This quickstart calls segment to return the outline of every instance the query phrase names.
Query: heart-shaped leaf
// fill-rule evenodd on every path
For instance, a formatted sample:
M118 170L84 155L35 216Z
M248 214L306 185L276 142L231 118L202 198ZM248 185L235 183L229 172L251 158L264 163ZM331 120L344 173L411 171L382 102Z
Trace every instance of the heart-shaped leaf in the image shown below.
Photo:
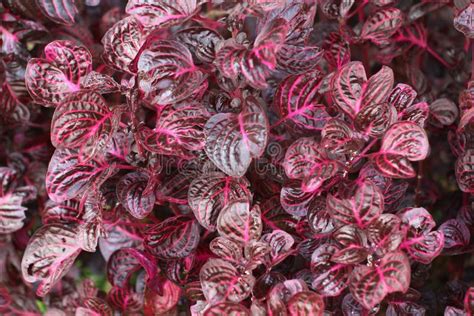
M156 125L153 130L145 126L140 127L138 137L145 148L153 152L166 155L188 155L188 151L201 150L204 146L204 140L205 138L203 129L208 117L206 112L198 105L191 105L175 109L170 105L159 109L157 116Z
M364 142L357 138L351 127L345 122L341 120L335 118L328 121L324 127L321 133L322 137L321 145L329 152L333 152L336 154L345 154L357 151L363 148Z
M132 16L130 16L119 21L110 28L105 34L102 39L102 43L104 47L104 51L102 57L107 64L121 71L130 72L129 66L137 55L142 45L145 41L146 33L140 23Z
M402 12L396 8L389 8L385 9L381 9L367 19L362 27L360 38L366 40L370 40L374 43L378 45L386 44L389 38L396 33L398 29L402 26L403 20Z
M267 144L268 132L268 123L266 115L260 103L256 98L250 96L245 99L245 106L240 114L229 113L220 113L213 116L208 120L205 126L206 141L205 150L209 158L217 167L230 176L240 177L244 175L248 168L253 158L259 158L263 153Z
M89 188L98 184L99 181L103 181L105 177L111 172L107 172L108 166L100 164L97 160L91 159L87 161L81 161L77 151L66 149L57 149L53 155L49 164L46 176L46 185L50 199L59 203L74 198L83 193Z
M336 74L332 80L333 91L333 100L338 107L352 118L356 116L363 107L372 103L379 104L383 103L388 96L394 82L393 72L390 68L383 66L380 71L375 74L368 80L362 62L350 62L340 69Z
M415 176L415 172L411 166L409 161L417 161L425 159L429 152L429 147L428 138L425 131L418 125L412 122L401 122L393 125L385 134L382 140L382 145L378 153L373 156L373 160L378 169L386 176L394 178L409 178Z
M129 173L122 177L117 184L116 191L118 200L129 213L136 218L141 219L146 217L153 209L155 202L155 194L153 190L154 182L150 177L150 176L143 172L138 171Z
M287 176L291 179L300 179L303 181L302 186L302 190L306 192L312 192L316 190L322 185L324 181L334 176L340 168L340 166L337 161L329 159L326 153L320 149L320 144L311 138L300 138L289 147L286 153L283 165Z
M319 71L314 71L302 74L289 76L280 83L275 93L273 101L273 105L280 117L280 122L284 122L301 129L306 130L320 130L330 118L329 114L326 111L325 106L319 103L318 89L321 83L322 75Z
M31 283L39 281L41 282L37 290L37 295L42 296L46 295L51 289L68 271L81 251L77 236L78 235L77 226L57 223L42 226L37 230L30 240L23 256L21 267L23 276L26 281Z
M280 195L280 203L284 210L289 214L299 217L306 216L308 210L311 202L317 192L307 192L303 190L300 182L290 182L284 186L281 190Z
M77 0L35 0L41 10L42 13L52 21L56 23L67 25L71 25L75 23L76 17L78 15L79 11L76 4Z
M248 245L251 241L259 239L262 231L262 223L260 215L260 207L254 206L251 210L249 201L245 200L238 200L228 204L220 213L217 219L217 230L220 235L233 241L243 246Z
M56 107L52 120L51 141L56 148L70 148L70 149L87 146L87 147L105 145L110 137L113 130L113 112L109 110L105 100L98 94L94 92L80 92L69 95L69 97Z
M152 254L157 257L165 259L182 258L189 256L196 248L200 239L198 223L192 218L186 215L180 215L169 218L147 230L144 241L145 248Z
M239 302L244 300L250 295L255 283L255 278L251 275L243 275L239 273L236 267L224 260L220 259L210 259L202 266L200 273L200 279L204 295L209 302L215 303L227 300L234 302Z
M191 53L186 46L175 40L165 40L156 38L151 35L143 45L139 53L135 59L132 71L137 71L139 75L138 80L138 85L141 93L154 104L173 104L184 100L194 94L199 93L202 89L207 87L205 80L206 76L194 65Z
M392 252L384 256L381 260L379 264L372 266L367 266L361 265L355 268L350 277L349 282L349 287L354 298L364 307L370 310L382 301L387 294L395 292L404 292L408 290L410 282L411 272L409 261L405 254L401 252Z
M189 188L188 195L189 204L193 211L196 218L202 226L209 230L214 231L216 222L220 211L235 200L244 199L252 200L252 195L249 189L250 184L244 177L238 178L234 178L226 175L220 172L211 172L203 174L192 182Z
M317 198L312 201L307 214L308 224L310 228L314 233L316 237L328 235L334 231L336 227L331 215L326 209L326 202L324 198Z
M92 69L92 56L86 48L65 40L58 40L50 43L45 47L45 59L41 58L33 58L29 60L25 74L25 83L29 93L35 101L45 106L54 106L61 102L66 95L72 92L77 92L80 88L80 80Z
M355 192L351 197L340 199L332 195L328 195L327 200L327 205L328 209L333 215L335 219L347 224L356 224L361 228L365 228L379 217L384 208L384 200L379 188L370 180L363 180L358 186Z
M172 1L168 0L157 2L146 0L129 0L125 9L126 13L135 16L145 27L162 27L174 24L190 16L196 12L201 2L194 0L184 0Z
M423 208L410 208L401 212L399 216L402 222L401 227L402 232L406 235L400 247L405 250L412 259L425 264L429 264L433 259L439 255L443 248L444 244L444 236L442 232L438 231L431 231L435 226L436 224L428 211Z

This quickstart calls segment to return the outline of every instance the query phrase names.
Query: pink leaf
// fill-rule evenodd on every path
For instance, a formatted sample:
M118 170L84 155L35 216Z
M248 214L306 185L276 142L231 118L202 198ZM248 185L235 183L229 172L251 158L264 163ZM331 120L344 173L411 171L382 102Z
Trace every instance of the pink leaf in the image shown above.
M377 45L381 45L387 43L390 37L395 34L398 29L402 26L403 20L402 12L398 9L394 8L389 8L385 9L381 9L367 19L362 27L361 33L360 37L365 40L370 40Z
M373 137L381 137L389 127L397 121L397 112L395 108L388 103L384 103L380 104L371 103L363 108L357 115L354 121L357 130L366 135Z
M200 270L200 279L203 292L207 300L212 303L220 302L224 300L228 300L234 302L240 302L247 298L251 293L256 279L251 275L243 275L239 273L236 267L224 260L220 259L209 259Z
M313 278L311 287L318 293L325 296L338 296L347 286L347 278L350 271L350 267L344 264L336 264L330 261L331 257L342 248L332 243L325 243L317 248L312 255L311 260L311 270L313 273Z
M77 238L77 226L55 223L41 226L31 238L25 251L21 265L23 276L26 281L31 283L39 281L41 282L37 290L39 296L45 296L51 289L68 271L81 251Z
M291 182L282 187L280 194L280 203L284 210L291 215L299 217L305 216L310 206L311 201L316 194L313 192L307 192L302 189L301 183L297 182Z
M219 172L212 172L203 174L192 182L189 188L188 195L189 204L193 211L196 218L201 225L207 229L213 231L215 230L215 226L219 212L233 201L244 198L251 201L252 195L249 189L250 184L244 177L238 178L227 176L223 173Z
M193 62L191 53L186 46L174 40L164 40L150 36L143 45L135 59L134 64L130 70L139 72L138 85L141 93L154 104L170 104L182 101L194 94L199 92L207 87L206 75L197 68Z
M251 241L258 240L262 231L262 223L260 215L260 209L257 205L251 209L248 201L244 200L238 200L228 204L220 213L217 219L217 230L220 235L233 241L243 246L248 245Z
M0 234L9 234L14 232L22 228L24 223L23 222L26 217L24 212L28 209L22 206L22 197L13 193L8 193L5 195L0 197Z
M303 280L297 279L290 279L292 280L287 280L275 285L271 291L268 295L267 300L267 312L271 315L277 315L283 311L286 311L290 298L298 293L309 291L306 285Z
M383 211L384 205L383 195L375 184L369 180L366 180L359 184L353 196L347 198L339 199L332 195L328 195L327 204L328 209L333 215L335 219L347 224L356 224L361 228L365 228L379 217Z
M245 106L240 114L228 113L220 113L213 116L209 119L205 126L206 142L205 150L209 158L217 167L230 176L243 176L247 170L253 158L259 158L263 153L267 144L268 132L268 121L259 100L254 97L250 96L245 99Z
M288 310L291 316L307 316L311 315L316 316L322 316L324 312L324 302L321 296L313 292L308 291L304 291L296 294L292 296L288 302Z
M120 85L110 76L106 74L101 73L94 71L92 71L82 78L81 83L81 88L88 90L93 90L101 94L113 93L120 90Z
M244 306L240 304L231 302L224 302L213 306L208 309L204 312L203 316L217 316L224 315L245 316L250 316L251 314L249 310Z
M144 242L145 248L149 252L155 256L164 259L183 258L189 256L197 247L200 239L199 230L199 226L194 219L186 215L181 215L177 216L171 217L158 224L153 226L146 231Z
M402 241L403 236L400 230L401 221L398 216L391 214L383 214L371 224L369 226L367 230L367 234L369 242L372 248L376 251L378 255L382 255L388 252L394 251L398 248Z
M463 33L466 37L470 38L474 38L474 23L472 18L474 15L474 5L470 3L465 9L458 13L454 19L454 27L459 31Z
M175 307L178 303L181 296L181 288L170 281L166 279L157 281L161 283L161 291L159 292L151 288L147 287L145 288L144 299L144 315L164 315Z
M184 43L191 52L198 62L199 61L205 63L211 63L215 59L216 51L216 47L219 42L223 40L222 36L217 32L211 29L206 28L202 27L189 27L181 30L177 32L176 36L180 41Z
M303 74L288 76L279 85L275 93L273 105L280 117L280 121L288 123L292 126L306 130L320 130L330 118L326 111L325 106L319 103L318 89L321 83L322 75L319 71L314 71Z
M119 21L106 32L102 39L102 43L104 46L104 52L102 56L105 62L109 65L119 70L127 72L131 72L129 67L137 55L145 40L146 33L143 28L133 16L122 19Z
M382 301L387 294L400 291L404 292L408 290L410 282L411 271L408 259L402 252L394 252L386 255L381 259L380 263L373 266L365 266L361 265L355 268L351 275L349 282L352 295L362 306L370 310Z
M78 9L76 5L77 0L35 0L41 10L42 13L52 21L56 23L67 25L71 25L75 23L76 17L78 14Z
M351 127L345 122L341 120L335 118L328 121L324 127L321 133L322 137L321 145L330 152L334 152L336 154L343 154L360 150L364 144L362 140L357 138Z
M149 175L138 171L127 174L119 180L116 187L118 200L129 213L136 218L141 219L146 217L153 209L155 202L155 195L152 189L155 181L151 179Z
M270 249L269 256L270 261L266 263L268 267L275 266L286 258L291 254L291 250L295 242L293 237L289 234L284 231L280 230L274 230L272 233L266 234L262 236L261 240L269 245Z
M392 90L388 98L388 103L396 108L397 111L400 112L404 111L407 108L411 106L417 96L416 92L411 86L404 84L398 83Z

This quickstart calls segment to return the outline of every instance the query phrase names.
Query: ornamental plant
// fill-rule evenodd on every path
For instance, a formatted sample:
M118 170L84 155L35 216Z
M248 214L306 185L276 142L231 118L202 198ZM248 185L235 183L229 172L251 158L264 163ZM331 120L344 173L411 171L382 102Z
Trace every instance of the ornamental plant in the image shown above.
M467 0L425 1L363 0L263 1L129 0L4 0L0 6L1 27L0 107L0 313L6 315L393 315L473 315L474 307L473 243L470 238L474 228L474 68L470 54L474 54L474 5Z

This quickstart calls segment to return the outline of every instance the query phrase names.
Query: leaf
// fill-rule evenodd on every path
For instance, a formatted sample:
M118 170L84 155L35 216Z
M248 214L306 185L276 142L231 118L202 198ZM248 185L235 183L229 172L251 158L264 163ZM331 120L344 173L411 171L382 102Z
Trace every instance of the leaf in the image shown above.
M150 288L146 287L144 295L144 315L163 315L174 308L178 303L181 296L181 288L170 281L166 279L158 281L162 284L161 287L161 292L158 292Z
M35 0L41 10L42 13L52 21L59 24L70 25L74 24L78 13L78 9L76 5L76 0Z
M411 106L399 113L399 120L404 121L410 121L415 123L421 127L424 128L425 125L425 121L428 119L430 110L428 104L425 102L420 102Z
M280 83L275 93L273 101L273 106L279 115L280 121L304 130L320 130L330 118L329 114L327 113L324 105L319 102L319 98L318 91L321 84L322 74L318 71L314 71L301 74L288 76Z
M125 10L127 14L135 16L145 27L163 27L178 23L182 20L195 13L202 1L190 0L184 0L172 1L168 0L157 2L149 0L129 0Z
M382 301L387 294L400 291L404 292L408 290L410 282L411 272L410 265L407 257L401 252L392 252L384 256L378 265L372 266L367 266L361 265L355 268L350 277L349 282L349 287L352 295L364 308L371 309Z
M399 113L403 111L412 105L417 96L417 92L409 85L398 83L392 90L388 98L388 103L396 108Z
M92 56L86 48L65 40L58 40L50 43L45 47L45 58L33 58L29 60L25 74L25 82L27 89L34 101L46 106L56 106L69 93L78 91L80 88L80 80L92 69Z
M436 225L429 212L422 208L410 208L401 212L399 216L402 222L401 225L401 229L405 236L404 240L400 246L401 249L404 249L413 260L420 262L424 264L428 264L441 253L444 245L444 234L440 231L431 231Z
M81 251L80 245L77 240L77 226L57 223L51 223L43 226L37 230L30 240L23 256L21 267L23 277L26 281L31 283L41 281L36 293L40 296L45 296L51 289L68 271Z
M351 197L340 199L332 195L328 195L327 200L327 204L328 210L332 213L334 218L339 221L346 224L355 224L361 228L365 228L378 218L383 211L384 207L384 202L383 195L375 184L369 180L359 183L355 192Z
M361 230L355 225L345 225L336 230L333 234L333 237L338 243L342 245L342 249L339 250L334 253L331 258L331 261L338 263L347 264L356 264L366 260L369 254L367 236L365 232Z
M362 148L364 144L362 140L358 139L354 133L352 128L345 122L339 119L333 118L327 122L323 129L321 133L322 137L321 145L329 152L333 152L336 154L346 154L352 152L358 151Z
M327 235L331 233L335 230L336 226L332 217L330 213L326 209L326 202L324 198L320 198L312 201L307 214L308 224L310 228L315 235L315 237L323 236Z
M444 237L444 248L446 249L463 247L468 245L470 241L470 233L469 229L464 222L457 219L450 219L442 224L438 229L443 233Z
M79 202L75 200L68 200L60 203L56 203L50 200L48 200L42 213L41 212L41 217L43 224L47 224L56 222L71 223L80 221L80 214L81 212Z
M71 95L56 107L52 120L51 133L51 143L57 148L68 148L72 149L80 147L95 147L104 146L110 138L113 131L113 124L114 116L113 112L109 110L105 100L98 94L94 92L79 92Z
M204 146L205 135L203 129L208 117L206 112L197 104L193 104L188 106L182 107L175 109L171 106L166 106L160 109L157 115L156 125L153 130L145 126L139 127L138 136L141 143L145 148L152 152L167 155L188 155L188 151L201 150Z
M237 43L234 39L227 40L222 44L217 53L214 63L220 71L222 75L228 78L235 79L241 74L249 85L256 89L264 89L267 85L266 80L276 67L277 63L276 55L284 41L288 30L288 24L284 19L279 18L267 22L255 40L253 48L249 50L246 46Z
M455 165L455 170L457 182L461 191L466 192L470 192L468 193L474 192L474 150L469 149L461 153L463 154L457 158Z
M307 316L311 315L316 316L322 316L324 311L324 302L321 296L313 292L308 291L304 291L296 294L292 296L288 302L288 310L291 316Z
M191 53L186 46L174 40L163 40L150 36L143 45L132 66L131 70L138 73L138 84L140 92L152 103L161 105L177 103L184 100L194 94L196 94L207 87L206 75L197 68L193 62Z
M385 134L382 140L382 145L378 153L373 156L373 160L379 171L386 176L394 178L409 178L415 176L415 172L408 161L419 161L425 159L429 152L429 147L428 138L425 131L417 124L410 122L400 122L393 125Z
M112 287L107 294L107 301L116 309L120 311L137 311L141 309L141 305L136 294L135 296L131 291L126 288Z
M366 40L370 40L374 43L378 45L382 45L388 42L389 38L396 33L398 29L402 26L403 20L402 13L399 9L395 8L389 8L385 9L381 9L367 19L362 27L360 38Z
M474 310L474 288L472 287L470 287L466 292L464 299L464 308L467 314L472 314Z
M301 73L309 71L315 67L323 56L323 50L316 46L312 46L292 45L287 43L282 46L278 52L277 56L278 68L286 72L293 74Z
M153 190L154 182L147 173L138 171L129 173L122 177L117 184L116 189L118 200L129 213L136 218L142 219L152 212L155 202L155 195Z
M6 195L0 196L0 234L9 234L14 232L22 228L24 224L23 221L26 219L25 212L27 208L22 206L22 197L13 193L7 193Z
M46 176L46 186L48 191L48 195L50 199L58 203L74 198L83 193L92 186L96 185L108 175L107 166L101 164L97 161L93 159L81 162L77 151L66 149L57 149L51 158Z
M474 38L474 24L472 18L474 15L474 5L472 4L471 4L457 14L454 19L454 26L458 31L463 33L466 37L470 38Z
M236 267L224 260L220 259L210 259L202 266L200 273L200 279L203 292L207 300L212 303L216 303L226 300L233 302L241 302L249 296L253 288L256 279L251 275L243 275L238 272Z
M184 258L190 255L197 248L200 238L199 224L194 219L186 215L180 215L178 216L170 217L158 224L153 226L146 231L144 241L145 249L154 256L164 259Z
M250 184L244 177L238 178L231 177L219 172L204 173L198 178L194 179L189 188L188 195L189 205L193 211L196 218L202 226L211 231L215 230L216 221L220 211L235 200L245 199L252 200L252 192L249 190Z
M382 255L388 252L395 251L399 246L403 240L403 236L400 230L401 221L398 216L391 214L383 214L371 224L369 226L367 230L367 234L369 242L371 246L377 253L377 254Z
M302 185L298 182L291 182L281 188L280 197L280 203L283 208L288 214L299 217L306 216L308 210L310 206L310 203L315 195L315 192L305 192L301 187Z
M264 231L270 231L278 229L283 230L291 234L296 234L296 229L297 219L289 214L283 209L281 205L279 196L274 196L264 201L261 205L261 215L262 221L264 225Z
M318 294L331 297L339 295L347 286L347 278L350 271L348 265L334 263L330 261L331 257L338 251L340 250L340 247L334 244L324 243L317 248L313 253L311 257L311 270L313 273L313 278L311 286Z
M210 251L221 258L225 260L234 264L238 264L242 261L243 257L242 247L240 245L233 241L223 237L216 237L210 242L209 247Z
M203 27L191 27L180 30L176 33L176 37L180 42L184 43L191 52L195 58L195 60L205 63L212 63L215 58L216 52L216 47L223 39L221 35L217 32L211 29Z
M439 125L444 126L448 126L454 123L459 116L459 112L458 108L456 104L450 100L446 98L439 98L429 105L429 113L433 120Z
M393 76L393 72L390 68L383 66L380 71L375 74L368 80L362 62L350 62L341 68L336 74L332 80L333 91L333 100L337 107L347 114L353 119L363 107L373 103L379 104L384 102L387 97L393 85L394 80Z
M104 47L104 51L102 57L107 64L112 67L119 70L131 73L132 71L128 68L137 55L146 38L146 32L138 21L132 16L120 20L111 27L105 34L102 39L102 43Z
M269 245L270 249L269 254L269 259L266 263L267 267L277 266L276 265L281 262L285 259L291 254L291 250L295 242L293 236L284 231L280 230L275 230L271 233L263 235L260 240Z
M389 127L397 121L397 112L395 108L388 103L384 103L380 104L371 103L363 108L357 115L354 122L356 127L358 131L366 135L373 137L381 137Z
M110 76L106 74L100 73L95 71L91 71L91 72L81 79L81 88L88 90L93 90L101 94L104 94L118 92L120 89L120 85Z
M272 315L277 315L283 311L286 311L287 306L290 298L298 293L308 291L307 287L303 280L297 279L292 279L281 282L275 285L268 295L267 302L267 312Z
M228 302L224 302L213 306L206 310L203 315L206 316L218 316L223 315L244 316L250 316L251 314L249 310L244 306L240 304L236 303Z
M340 167L338 162L328 158L326 153L320 149L320 144L311 138L300 138L289 147L285 155L283 166L287 175L290 179L300 179L303 181L302 186L302 190L306 192L313 192L319 188L324 182L334 176L339 171Z
M238 200L230 203L222 210L217 219L217 230L220 235L243 246L248 245L251 241L258 240L262 231L262 222L260 216L260 207L254 206L251 210L249 201L245 200Z
M205 150L208 157L217 167L230 176L240 177L244 175L248 168L253 158L259 158L263 153L267 144L268 134L268 122L259 100L249 95L245 100L245 106L241 113L237 114L231 113L220 113L213 116L207 121L204 129L206 136L206 141Z

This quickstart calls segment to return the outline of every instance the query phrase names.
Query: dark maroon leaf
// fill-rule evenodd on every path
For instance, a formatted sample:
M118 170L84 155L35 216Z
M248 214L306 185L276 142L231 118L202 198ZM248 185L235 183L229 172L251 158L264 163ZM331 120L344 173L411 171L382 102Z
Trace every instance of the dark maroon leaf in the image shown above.
M140 219L145 218L153 209L155 202L155 194L153 189L154 181L148 174L139 171L127 174L119 180L116 187L118 200L129 213L133 216Z
M230 176L243 176L247 170L253 158L257 158L262 155L267 144L268 132L268 121L259 100L249 95L245 101L245 106L240 114L228 113L220 113L213 116L209 119L205 126L206 141L205 150L209 158L217 167Z
M322 75L319 71L315 71L302 74L289 76L279 84L273 100L273 105L280 117L280 121L304 130L320 130L330 118L326 111L325 106L320 103L318 94L318 90L321 83Z
M456 178L460 189L464 192L474 192L474 168L473 170L474 164L474 150L469 149L462 153L462 154L456 161L455 166Z
M207 300L214 303L220 302L224 300L228 300L234 302L240 302L249 296L255 282L255 278L251 275L243 275L238 272L236 267L224 260L220 259L209 259L201 269L200 274L200 278L203 292Z
M77 226L57 223L53 223L43 226L37 230L29 242L24 254L21 266L22 273L25 280L31 283L39 281L41 282L37 290L39 296L45 296L51 289L68 271L81 251L80 245L77 239Z
M445 222L439 227L439 231L443 232L444 238L444 248L446 249L457 248L465 246L469 244L470 240L470 233L469 229L464 222L457 219L452 219Z
M176 35L177 39L184 43L198 61L205 63L211 63L215 59L216 51L216 47L219 42L223 40L222 36L214 30L202 27L192 27L178 31Z
M244 177L238 178L227 176L223 173L219 172L211 172L203 174L192 182L189 188L188 197L189 204L193 211L196 218L202 226L209 230L214 231L219 212L233 201L244 198L252 201L252 195L249 189L250 184Z
M157 257L164 259L183 258L189 256L196 248L200 239L198 223L191 217L185 215L174 216L158 224L153 226L146 231L144 241L145 249L152 254Z
M367 235L371 248L375 250L378 255L382 255L388 252L394 251L398 248L402 241L403 236L400 230L401 221L398 216L390 214L383 214L371 224L369 226L367 230Z
M288 310L291 316L307 316L311 315L318 316L322 316L324 311L324 304L323 300L321 296L313 292L308 291L304 291L298 293L291 297L288 303Z
M35 0L44 15L54 22L60 24L71 25L75 23L76 17L78 14L78 9L76 4L76 0Z
M349 282L351 292L354 298L364 307L370 310L382 301L387 294L400 291L404 292L408 290L410 282L410 275L411 271L408 259L402 252L392 252L384 256L381 260L379 264L372 266L365 266L361 265L355 268L351 275Z
M437 125L446 126L452 125L459 116L459 112L458 108L456 104L450 100L446 98L441 98L436 100L429 105L429 113L433 120Z
M380 104L371 103L363 108L357 115L354 122L356 127L361 134L367 135L373 137L378 137L382 136L389 127L397 121L397 112L395 108L388 103L384 103Z
M361 228L365 228L379 217L383 211L384 205L384 201L383 196L378 187L374 183L369 180L364 180L363 182L359 183L354 195L348 198L340 199L330 194L327 199L327 205L328 209L333 215L335 219L347 224L356 224Z

